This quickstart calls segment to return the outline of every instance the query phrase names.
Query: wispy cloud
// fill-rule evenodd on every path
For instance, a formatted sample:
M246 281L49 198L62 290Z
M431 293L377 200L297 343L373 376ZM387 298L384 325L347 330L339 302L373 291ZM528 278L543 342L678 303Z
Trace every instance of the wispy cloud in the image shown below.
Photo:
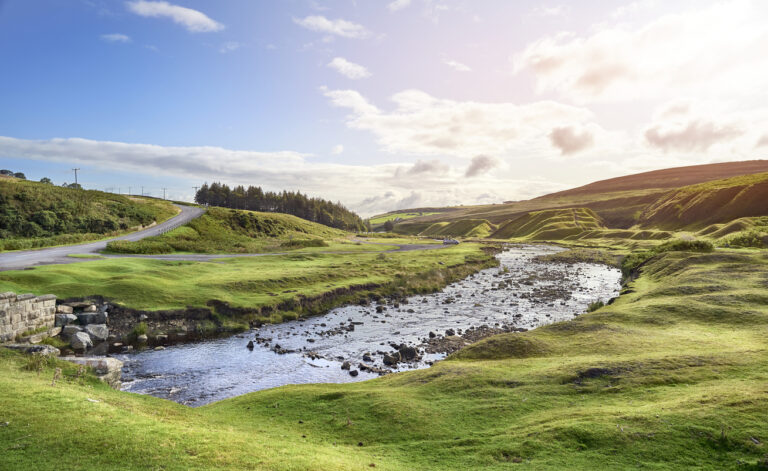
M219 50L220 53L225 54L235 51L241 47L241 43L234 41L229 41L222 44Z
M473 70L470 67L462 63L448 58L444 58L443 61L444 64L450 67L454 70L460 72L469 72Z
M335 70L346 77L353 80L366 78L371 76L371 74L366 67L349 61L341 57L335 57L327 66Z
M562 155L571 155L587 149L593 146L594 142L594 137L592 133L585 129L578 129L573 126L555 127L548 135L553 146L559 149Z
M115 43L129 43L133 40L127 35L119 33L113 33L109 34L104 34L100 36L103 41Z
M189 31L194 33L209 32L216 32L225 29L224 25L210 18L200 11L175 5L162 1L134 0L126 3L128 10L143 17L166 18L184 27Z
M387 6L387 8L391 11L397 11L407 7L411 4L411 0L397 0L390 2Z
M558 5L554 6L542 6L538 7L533 10L533 14L537 16L551 17L556 16L561 16L567 12L567 8L563 5Z
M343 153L344 151L344 146L340 144L338 144L331 149L331 154L334 155L339 155Z
M516 151L530 154L534 151L546 154L546 135L551 129L571 123L584 123L594 118L592 112L586 109L548 101L541 101L523 105L508 103L487 103L439 99L419 90L406 90L393 95L391 99L396 105L394 110L388 112L380 109L355 90L330 90L320 89L334 106L348 109L351 113L347 118L347 125L351 128L369 131L374 134L383 150L396 154L427 155L438 155L471 158L481 155L505 156Z
M312 15L301 19L295 18L292 20L297 24L311 31L334 35L346 38L364 38L369 36L370 32L362 25L342 19L331 20L321 15Z

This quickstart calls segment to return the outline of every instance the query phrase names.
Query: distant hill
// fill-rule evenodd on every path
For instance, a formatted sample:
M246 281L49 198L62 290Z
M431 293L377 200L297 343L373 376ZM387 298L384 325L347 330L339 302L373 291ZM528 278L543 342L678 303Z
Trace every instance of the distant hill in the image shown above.
M500 204L442 208L430 208L437 213L402 221L395 226L395 233L416 234L436 223L483 219L494 225L503 225L530 212L554 209L575 208L587 208L593 211L607 228L628 229L638 224L644 211L663 197L681 187L732 177L768 172L768 159L740 162L730 162L665 169L599 181L573 189L550 194L528 200ZM413 210L402 210L402 212L413 212Z
M147 198L131 197L96 191L62 187L47 183L41 183L12 178L0 178L0 250L14 250L73 243L100 238L126 230L166 220L177 213L177 209L169 202Z

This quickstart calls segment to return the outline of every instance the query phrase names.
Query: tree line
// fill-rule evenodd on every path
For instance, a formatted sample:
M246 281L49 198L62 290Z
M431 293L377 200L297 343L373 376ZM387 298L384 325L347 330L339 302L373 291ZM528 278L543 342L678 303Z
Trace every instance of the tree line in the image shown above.
M287 213L314 222L328 226L349 231L363 231L366 227L362 219L356 214L346 208L341 204L318 198L311 198L299 192L264 192L261 187L253 186L245 187L241 185L231 188L227 185L216 182L209 185L205 183L196 193L195 198L196 203L230 208L266 212Z

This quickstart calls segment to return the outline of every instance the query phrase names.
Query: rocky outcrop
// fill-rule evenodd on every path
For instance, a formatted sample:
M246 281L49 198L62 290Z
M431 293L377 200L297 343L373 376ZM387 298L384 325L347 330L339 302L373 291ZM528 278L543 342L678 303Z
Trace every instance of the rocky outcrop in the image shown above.
M123 362L114 358L106 357L80 357L68 356L60 359L70 362L92 368L97 377L108 384L115 389L119 389L121 385L121 377Z

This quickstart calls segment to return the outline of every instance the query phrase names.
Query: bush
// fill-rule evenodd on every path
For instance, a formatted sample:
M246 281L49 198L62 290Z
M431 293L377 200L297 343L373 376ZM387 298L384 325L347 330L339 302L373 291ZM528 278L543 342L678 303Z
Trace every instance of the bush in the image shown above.
M280 247L287 248L296 248L319 247L328 247L328 244L324 240L318 239L296 239L281 243Z
M735 247L746 247L763 248L766 246L765 242L768 238L765 234L755 230L752 230L738 233L726 238L725 240L721 242L721 245Z
M106 249L107 252L121 254L143 254L147 255L164 254L172 253L173 249L170 245L164 242L144 240L133 242L121 240L117 241L109 242Z
M587 312L592 312L597 310L605 306L605 304L602 300L598 300L598 301L590 303L588 307Z

